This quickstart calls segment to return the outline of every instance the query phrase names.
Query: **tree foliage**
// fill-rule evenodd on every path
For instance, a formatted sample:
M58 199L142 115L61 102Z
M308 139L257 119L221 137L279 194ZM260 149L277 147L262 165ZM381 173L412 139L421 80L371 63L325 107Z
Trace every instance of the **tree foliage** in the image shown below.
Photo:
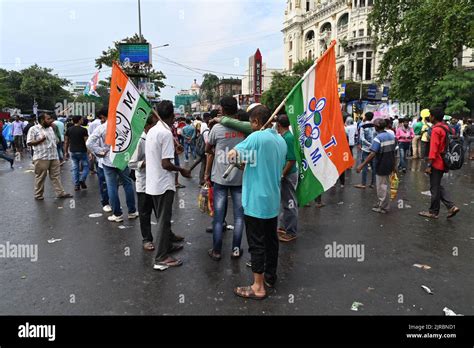
M381 0L375 1L369 20L377 47L385 51L380 67L379 74L381 80L392 80L391 96L402 101L418 101L427 107L433 99L430 94L434 84L454 71L453 59L459 56L462 52L463 46L474 47L474 2L470 0Z
M67 79L63 79L52 73L53 69L43 68L35 64L27 68L20 71L9 71L0 69L0 107L13 107L21 109L23 113L32 111L34 100L38 103L39 108L53 110L56 102L70 98L70 93L63 88L70 83Z
M101 56L95 60L96 64L95 65L98 69L102 69L103 65L111 67L114 61L119 61L119 43L138 43L140 42L147 43L146 39L142 35L141 40L138 34L133 35L135 36L125 38L125 39L114 42L112 47L108 47L107 50L103 51ZM163 73L163 72L152 69L147 73L148 78L155 84L155 91L159 94L162 88L166 86L163 81L167 78ZM124 68L125 74L132 75L137 72L132 68Z
M288 94L289 94L291 90L298 82L307 70L312 66L314 62L313 60L306 59L298 62L294 64L293 68L290 73L286 72L274 72L271 85L269 89L263 93L262 97L261 102L274 111Z
M435 83L430 92L431 104L441 104L446 106L445 112L450 115L462 115L474 111L474 70L467 70L458 69L451 72Z
M206 101L210 103L217 103L216 98L217 98L216 89L217 86L219 82L219 78L215 75L213 74L207 73L203 75L203 81L201 85L201 102L202 102Z

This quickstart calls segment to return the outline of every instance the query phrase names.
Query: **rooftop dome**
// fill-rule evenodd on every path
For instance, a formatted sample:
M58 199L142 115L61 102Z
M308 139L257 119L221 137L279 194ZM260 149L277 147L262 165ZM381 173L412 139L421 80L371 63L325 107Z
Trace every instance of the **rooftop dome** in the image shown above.
M197 83L196 79L194 79L194 83L191 85L191 89L200 89L200 85L198 84Z

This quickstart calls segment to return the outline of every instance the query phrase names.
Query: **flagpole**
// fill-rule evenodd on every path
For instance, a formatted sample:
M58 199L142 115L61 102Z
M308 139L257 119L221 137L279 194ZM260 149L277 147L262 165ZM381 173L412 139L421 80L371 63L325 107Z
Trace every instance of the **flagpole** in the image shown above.
M301 81L305 80L308 75L315 69L319 61L323 59L328 53L332 47L336 45L336 40L332 40L330 45L328 48L305 73L303 76L287 95L276 109L269 119L264 125L261 129L262 130L263 130L272 122L276 120L276 117L279 111L285 104L288 99L288 98L292 93L295 88L299 85Z

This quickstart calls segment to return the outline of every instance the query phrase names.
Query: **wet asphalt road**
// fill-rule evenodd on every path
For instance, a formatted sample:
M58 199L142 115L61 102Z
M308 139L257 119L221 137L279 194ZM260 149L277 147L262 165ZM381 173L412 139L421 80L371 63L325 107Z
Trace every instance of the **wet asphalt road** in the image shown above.
M314 206L300 209L299 238L293 243L280 245L279 278L276 292L264 301L246 301L232 295L233 286L249 285L253 275L245 263L249 258L245 236L243 243L245 254L241 260L230 260L231 231L226 231L222 262L212 261L206 253L211 246L211 235L204 232L211 219L199 211L197 205L197 169L192 180L180 179L187 187L176 194L173 215L173 231L186 237L185 248L177 255L185 261L182 267L161 272L152 269L153 254L142 249L138 220L115 223L108 222L105 214L98 218L87 217L93 213L101 213L96 175L88 177L89 190L74 193L74 200L56 200L48 180L43 203L33 200L33 178L29 159L23 159L12 172L7 162L0 160L0 244L38 244L38 262L27 259L0 258L0 315L174 315L260 315L442 315L445 305L457 313L474 315L474 231L472 227L474 207L474 161L444 180L461 212L452 220L446 220L444 206L439 221L429 221L417 216L417 212L428 207L429 198L420 192L428 190L428 178L420 171L420 161L410 162L411 170L402 177L398 198L403 200L403 204L392 203L393 209L389 215L379 215L370 211L375 199L375 189L358 190L351 186L360 182L360 176L354 172L348 176L345 189L333 188L322 197L326 207L319 209ZM364 245L365 259L360 263L354 258L325 258L325 244L339 243ZM69 192L73 192L68 162L62 170L63 183ZM363 303L358 312L349 310L354 301ZM412 266L416 263L430 265L431 269L423 270ZM425 285L433 290L434 295L427 294L420 286ZM52 237L63 239L51 245L46 241ZM126 202L121 191L122 206ZM228 220L232 221L230 208Z

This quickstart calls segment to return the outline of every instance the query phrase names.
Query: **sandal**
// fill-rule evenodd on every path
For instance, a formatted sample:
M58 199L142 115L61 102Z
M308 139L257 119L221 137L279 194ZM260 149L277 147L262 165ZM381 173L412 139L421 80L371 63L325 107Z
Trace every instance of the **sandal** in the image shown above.
M179 183L175 185L177 189L183 188L187 187L186 186Z
M56 198L60 199L70 198L74 197L72 195L68 193L65 193L61 195Z
M438 219L438 215L436 215L430 212L426 211L421 211L423 212L419 212L418 215L425 217L436 219Z
M356 184L358 185L354 185L355 188L364 189L366 188L366 186L361 184Z
M152 251L156 249L155 248L152 242L147 242L143 244L143 246L144 250L148 251Z
M448 213L447 218L450 218L455 216L460 210L458 207L454 206L448 210Z
M209 249L208 252L208 254L212 260L216 261L220 261L221 259L221 254L216 253L213 249Z
M284 242L289 242L297 238L295 235L291 235L291 234L286 233L278 236L279 241Z
M234 288L234 294L237 296L248 299L258 300L262 300L266 298L267 296L266 292L264 296L257 296L250 285L245 287L238 287Z

